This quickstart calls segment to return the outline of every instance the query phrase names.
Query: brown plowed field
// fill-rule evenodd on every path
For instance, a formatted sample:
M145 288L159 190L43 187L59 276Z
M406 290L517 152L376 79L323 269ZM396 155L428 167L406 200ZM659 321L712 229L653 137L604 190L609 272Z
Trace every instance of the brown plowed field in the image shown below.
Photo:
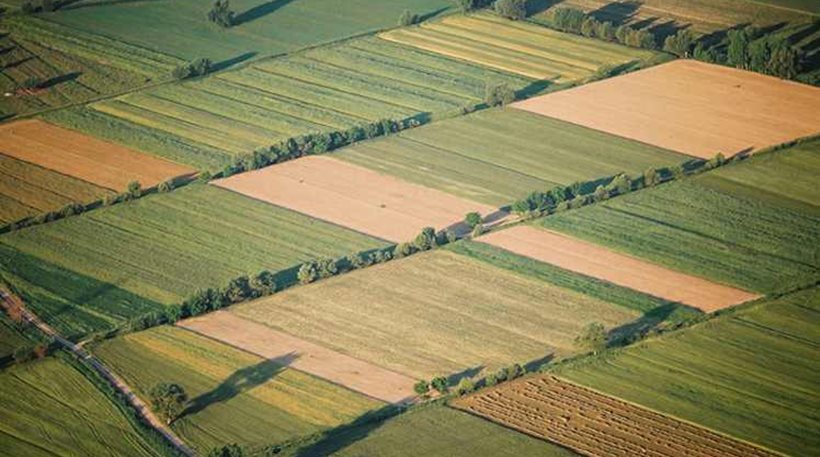
M612 251L607 248L543 229L527 226L519 226L491 233L477 240L572 271L626 287L674 302L679 302L709 312L732 306L757 298L755 294L668 269L652 263Z
M170 178L194 173L193 169L130 149L37 120L25 120L0 126L0 153L112 190L119 191L125 190L130 182L139 181L143 187L150 187Z
M309 156L217 181L215 185L258 199L390 241L401 242L412 240L424 227L431 226L438 230L459 224L454 229L463 230L461 222L467 212L477 211L484 215L492 213L495 208L467 200L436 190L409 183L371 170L327 157Z
M637 456L658 457L673 456L710 457L765 457L778 455L708 430L602 394L549 375L543 375L510 382L455 401L454 406L516 430L554 442L587 456Z
M415 396L413 389L414 379L385 369L307 341L242 318L225 311L217 311L203 316L182 321L177 325L268 359L273 359L295 354L299 355L289 366L385 402L394 403L408 401Z
M678 60L641 71L515 103L513 107L562 120L701 158L709 158L720 152L728 157L742 151L755 150L820 132L820 89L810 86L736 69L689 60Z

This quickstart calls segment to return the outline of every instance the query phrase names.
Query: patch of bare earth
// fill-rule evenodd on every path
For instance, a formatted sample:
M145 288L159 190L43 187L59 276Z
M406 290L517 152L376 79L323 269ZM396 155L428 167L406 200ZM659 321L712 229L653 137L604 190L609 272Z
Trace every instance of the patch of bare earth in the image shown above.
M112 190L119 191L125 190L130 182L137 181L144 187L151 187L170 178L193 174L195 170L185 166L146 154L38 120L33 119L15 122L0 126L0 153Z
M413 389L414 379L360 360L240 317L225 311L218 311L202 316L181 321L176 325L268 359L274 359L297 355L289 366L382 401L396 403L410 401L415 395Z
M644 70L515 103L514 107L701 158L710 158L719 152L728 157L744 151L751 151L820 133L820 88L805 85L751 72L689 60L678 60Z
M466 212L477 211L485 215L495 212L493 207L457 197L440 191L406 182L391 176L327 157L309 156L216 181L215 185L267 202L387 240L397 242L410 241L425 227L430 226L437 229L450 228L457 231L464 230L463 219Z
M606 395L550 375L542 375L510 382L455 401L453 406L530 435L551 441L587 456L625 456L670 457L677 456L706 457L768 457L778 455L749 444Z
M652 263L612 251L603 247L548 230L527 226L519 226L491 233L478 239L482 242L572 271L636 290L663 299L688 305L709 312L739 304L760 297L755 294L668 269Z

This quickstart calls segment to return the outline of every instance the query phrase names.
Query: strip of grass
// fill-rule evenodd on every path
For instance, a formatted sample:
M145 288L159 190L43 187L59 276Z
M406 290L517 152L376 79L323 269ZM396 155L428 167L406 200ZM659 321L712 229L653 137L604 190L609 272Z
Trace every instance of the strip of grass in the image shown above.
M601 357L588 359L556 369L557 374L612 395L793 455L816 455L820 450L820 419L817 415L820 405L817 397L820 338L820 290L815 288L761 304L685 330L665 335Z
M186 411L171 426L185 441L203 454L214 447L235 443L245 446L261 447L345 423L369 410L379 406L378 402L287 367L288 360L266 360L179 328L164 326L107 341L94 348L94 352L135 388L139 395L145 399L152 386L162 382L173 382L183 385L190 398Z

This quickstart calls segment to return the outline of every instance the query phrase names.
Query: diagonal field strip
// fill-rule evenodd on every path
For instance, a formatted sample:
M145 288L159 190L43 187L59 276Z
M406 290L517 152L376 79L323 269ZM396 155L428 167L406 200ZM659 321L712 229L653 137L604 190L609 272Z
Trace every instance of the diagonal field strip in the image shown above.
M758 295L679 272L639 259L612 251L603 247L551 231L527 226L518 226L510 229L498 231L482 237L478 240L496 246L514 253L552 264L562 268L646 293L653 296L695 307L705 312L710 312L742 303L759 297Z
M413 386L417 380L363 361L245 319L225 311L217 311L203 316L184 320L176 325L268 359L273 359L291 354L299 355L289 366L293 368L313 375L376 399L391 403L400 403L408 401L415 396Z

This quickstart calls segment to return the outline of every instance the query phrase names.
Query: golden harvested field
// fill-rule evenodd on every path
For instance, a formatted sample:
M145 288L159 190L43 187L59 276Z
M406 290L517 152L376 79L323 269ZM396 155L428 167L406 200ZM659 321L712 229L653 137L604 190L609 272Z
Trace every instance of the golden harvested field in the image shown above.
M24 120L0 126L0 153L112 190L119 191L126 189L130 182L137 181L145 187L151 187L167 179L194 173L194 169L114 144L106 142L38 120Z
M480 238L480 241L572 271L636 290L659 298L681 303L709 312L736 305L760 297L755 294L682 273L584 241L551 231L528 226L517 226L512 228L491 233Z
M477 211L484 215L496 212L493 207L464 199L436 190L405 182L396 178L329 157L309 156L214 182L217 186L349 228L369 235L396 242L410 241L425 227L464 229L462 221L466 212Z
M451 16L435 22L425 23L419 27L395 29L380 35L383 39L411 46L450 57L456 58L536 79L546 79L559 83L577 80L591 75L604 65L616 65L651 57L653 53L555 31L527 23L510 21L491 14L478 14L467 16Z
M340 353L224 311L217 311L204 316L188 319L177 324L184 328L268 359L275 359L295 354L296 358L289 366L348 388L376 399L392 403L399 403L415 397L413 386L416 380Z
M697 157L708 158L720 152L728 157L743 151L752 151L820 132L820 88L800 84L741 70L689 60L678 60L637 72L515 103L513 107L544 115Z
M711 431L597 392L550 375L541 375L510 382L455 401L456 407L495 422L531 435L549 440L587 456L628 457L639 455L650 457L678 456L705 457L773 457L777 454Z
M320 281L307 286L292 288L263 299L232 307L232 313L396 372L423 379L460 372L467 369L496 368L515 362L526 362L552 355L561 356L576 352L573 340L585 325L593 321L601 322L609 330L639 319L639 313L625 308L444 250L440 249Z

